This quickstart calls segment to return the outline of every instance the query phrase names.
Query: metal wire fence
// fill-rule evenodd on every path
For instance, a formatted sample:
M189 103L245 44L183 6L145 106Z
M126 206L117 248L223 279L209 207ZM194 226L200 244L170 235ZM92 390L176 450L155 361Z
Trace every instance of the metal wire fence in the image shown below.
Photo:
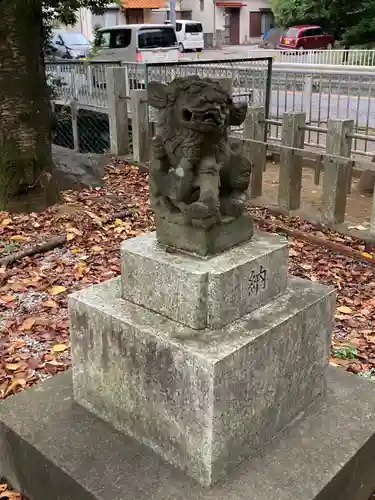
M375 73L365 68L334 67L323 69L293 64L272 64L271 58L246 59L213 61L206 60L159 64L122 63L113 60L107 63L67 62L52 62L47 64L47 76L53 92L53 99L60 105L70 105L71 100L78 101L80 108L85 107L91 111L108 112L107 67L120 66L124 68L124 77L126 84L125 96L129 96L131 89L146 89L148 81L154 80L168 82L177 76L196 75L232 79L234 100L245 100L250 104L265 105L267 116L278 119L286 112L293 110L307 111L307 122L318 126L325 124L329 118L344 118L353 119L356 123L356 131L367 134L375 134L375 101L373 95L375 84ZM370 155L375 152L375 145L369 142L355 139L354 149L359 153ZM306 143L316 146L325 146L325 136L309 131ZM271 135L279 139L279 131L271 126ZM151 109L149 115L151 121L155 121L155 113ZM130 100L127 108L130 115Z
M95 153L99 154L108 152L110 145L109 118L107 114L85 109L81 109L75 110L73 105L61 105L55 104L55 113L57 120L57 125L54 134L53 143L57 145L78 151L82 153Z
M194 75L222 79L229 79L233 82L232 89L234 101L245 101L250 105L255 103L265 106L267 114L270 99L272 58L257 58L255 59L239 59L227 61L207 60L203 61L160 64L121 63L117 61L94 63L72 61L62 62L51 62L47 64L47 79L52 91L52 97L57 114L58 122L54 140L55 143L78 151L99 153L108 150L110 141L108 110L108 94L110 90L107 69L116 66L123 67L125 87L122 98L129 98L131 90L147 89L148 82L154 80L167 83L175 78ZM149 107L149 121L153 122L157 121L156 111ZM231 132L241 136L242 128L234 128ZM128 99L128 114L131 118L131 103Z
M109 151L110 143L109 120L108 115L104 113L92 112L83 109L78 112L78 126L79 150L83 153L105 153Z
M147 76L147 82L152 81L158 81L167 83L178 77L182 77L196 75L202 77L209 77L215 79L230 79L233 83L233 96L246 97L253 103L263 105L267 110L271 86L272 58L249 58L249 59L215 60L205 60L193 62L166 63L148 64L146 68Z
M127 95L131 89L145 89L149 80L168 82L177 77L196 75L203 77L220 78L230 78L233 82L233 94L249 95L252 101L266 106L266 101L269 96L272 58L259 58L257 59L239 59L227 61L205 61L158 64L124 63L117 61L111 61L107 63L90 63L77 61L57 62L48 62L46 69L48 82L53 92L53 99L65 103L73 99L78 101L82 105L107 109L107 78L106 69L115 66L123 66L125 75Z
M66 147L64 148L74 149L74 142L72 120L72 111L70 105L55 105L54 110L57 121L56 130L55 128L53 139L53 143L59 146Z
M207 77L215 79L229 79L232 83L232 94L235 102L241 101L250 104L248 105L257 104L264 106L266 111L266 118L268 115L271 87L272 58L258 58L236 59L221 61L223 60L205 60L193 62L189 61L176 63L159 63L146 65L146 82L155 81L167 83L178 77L184 77L196 75L203 78ZM150 121L155 121L156 113L151 107L149 110L149 117ZM232 127L232 133L236 135L241 135L242 131L242 127Z
M154 80L167 83L176 77L192 75L215 78L226 78L232 81L234 101L246 101L249 105L258 104L265 107L266 117L280 119L284 112L297 111L306 111L307 123L321 127L331 118L354 119L356 132L368 135L375 135L375 100L373 96L375 87L375 73L367 68L334 67L323 69L317 67L293 64L272 64L272 58L256 58L254 59L223 60L215 61L203 60L191 62L148 64L110 62L106 63L66 62L53 62L47 64L47 75L52 91L53 100L64 112L61 119L56 139L59 143L74 144L76 149L87 149L92 146L96 151L108 147L108 119L105 115L108 111L108 68L115 66L123 67L125 88L121 94L125 98L129 97L132 89L146 89L149 81ZM368 140L356 138L352 140L354 152L364 155L375 156L375 143ZM306 145L325 148L326 135L310 130L306 134ZM74 103L79 105L79 126L68 125L68 109ZM269 125L269 135L276 140L280 140L280 131L276 126ZM156 111L149 108L149 121L156 121ZM128 114L131 119L131 102L127 100ZM242 128L237 128L231 132L241 136ZM83 113L82 109L85 109L91 113Z

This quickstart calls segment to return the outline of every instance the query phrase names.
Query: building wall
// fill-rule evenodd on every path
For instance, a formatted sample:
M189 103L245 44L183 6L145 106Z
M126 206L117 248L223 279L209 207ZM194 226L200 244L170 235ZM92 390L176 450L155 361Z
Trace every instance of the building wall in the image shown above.
M181 8L192 11L191 19L195 21L199 21L202 23L205 41L205 46L209 47L214 45L218 45L217 41L223 38L225 23L225 9L222 9L215 6L213 0L181 0ZM213 37L214 33L216 33L216 38Z
M191 19L202 22L205 39L205 46L221 45L229 42L228 38L224 38L228 35L228 29L226 30L225 26L228 21L225 8L216 6L212 0L177 0L176 10L178 19L182 17L181 11L191 11ZM63 28L72 31L78 31L83 33L89 40L93 40L94 30L95 26L99 26L103 27L127 23L124 15L119 8L117 4L110 4L103 16L94 16L89 9L83 8L79 10L77 24L72 27ZM240 8L240 27L239 40L241 44L247 44L251 38L250 29L250 12L269 8L269 4L268 0L241 0L246 5ZM144 23L163 23L167 18L167 12L169 5L169 0L166 0L164 9L156 10L144 9ZM269 26L269 21L264 14L262 22L263 32L267 30Z
M165 9L152 9L154 10L150 10L147 14L147 23L156 24L162 24L167 18L167 13ZM145 14L145 18L146 20L146 16Z
M213 33L214 29L214 22L213 18L214 10L214 6L212 0L203 0L204 11L201 10L201 0L181 0L182 9L191 10L192 14L192 20L202 22L204 33Z
M148 23L153 23L157 24L159 23L163 23L169 19L169 0L165 0L164 4L164 8L158 9L152 9L151 14L150 12ZM193 19L191 12L192 10L189 6L190 4L194 6L196 2L200 0L196 0L192 2L188 2L188 0L176 0L176 19Z
M98 16L91 13L92 21L92 30L97 26L103 27L114 26L127 23L126 22L125 16L117 4L110 4L105 11L103 15Z
M72 26L60 26L61 28L71 32L81 32L91 41L93 41L94 35L94 28L97 26L104 27L125 24L125 17L117 4L113 3L108 6L103 15L98 16L93 14L90 9L84 8L79 9L77 16L77 23Z
M213 0L189 0L181 0L182 9L192 9L192 19L200 21L202 24L205 35L212 34L216 31L217 38L223 38L226 23L228 19L226 16L226 8L215 6ZM271 8L268 0L242 0L242 3L247 4L241 7L240 12L240 33L239 38L241 44L248 43L250 38L250 19L249 15L251 11L258 11L261 9ZM268 26L268 23L262 22L263 26ZM203 4L203 12L201 9Z
M168 20L168 9L164 8L162 9L153 9L149 14L147 23L159 24L163 24L164 22ZM176 19L180 19L191 20L192 18L191 11L189 10L180 10L176 9Z
M144 23L148 24L155 23L155 21L153 21L153 13L152 9L144 9ZM160 21L157 22L164 22L164 20Z
M57 25L56 27L64 30L70 32L82 32L90 41L92 38L92 14L90 10L85 8L80 8L77 14L77 24L70 26L61 25Z
M78 21L75 26L65 27L62 27L68 31L81 32L90 40L93 41L94 35L94 28L98 26L102 27L113 26L122 24L126 24L126 17L117 4L113 3L108 6L104 14L99 16L95 15L87 8L81 8L78 13ZM144 18L143 22L148 24L155 23L163 23L167 18L167 12L163 9L158 10L144 9ZM178 1L177 4L177 8L179 11L180 6ZM178 18L182 16L177 13Z
M261 11L262 15L263 21L261 21L261 30L262 34L266 31L268 31L270 22L273 17L272 11L266 12L265 13L264 9L270 9L270 3L266 0L249 0L246 7L242 7L243 13L242 12L241 22L243 18L243 31L242 33L244 37L251 38L252 36L250 32L250 12L254 12ZM241 43L246 43L245 41Z

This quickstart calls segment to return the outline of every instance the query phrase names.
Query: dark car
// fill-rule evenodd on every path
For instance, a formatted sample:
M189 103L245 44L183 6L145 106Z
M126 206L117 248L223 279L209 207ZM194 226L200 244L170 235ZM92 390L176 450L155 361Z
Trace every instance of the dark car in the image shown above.
M72 59L83 59L89 56L92 46L88 39L81 33L72 32L68 32L60 30L53 30L52 38L49 44L49 51L55 58Z
M320 49L332 49L334 44L334 37L324 31L322 27L314 25L301 25L288 28L280 39L279 47L283 49L311 50Z

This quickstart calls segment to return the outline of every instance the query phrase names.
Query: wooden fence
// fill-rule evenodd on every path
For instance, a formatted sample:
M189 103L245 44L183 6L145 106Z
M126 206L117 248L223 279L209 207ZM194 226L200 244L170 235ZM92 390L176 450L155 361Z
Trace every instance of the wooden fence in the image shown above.
M264 119L264 109L260 107L252 107L246 118L243 141L249 145L248 149L254 166L250 188L250 195L255 201L262 196L263 184L263 175L265 168L267 151L278 152L280 156L277 205L281 212L288 213L298 211L301 207L302 175L302 160L307 158L315 162L315 184L323 183L323 189L320 209L314 218L326 226L341 230L345 229L343 225L346 221L346 215L347 197L351 189L352 178L354 169L362 171L375 171L375 164L367 158L351 158L352 139L375 140L375 136L367 136L354 132L354 120L329 119L326 128L313 126L306 123L306 115L302 112L295 112L285 113L281 121ZM308 130L327 135L325 152L320 149L313 150L304 148L305 141L304 136ZM281 127L281 142L270 141L264 142L261 138L265 128L271 125ZM375 194L374 192L370 226L365 236L370 240L375 241Z
M324 225L343 231L350 223L346 218L347 197L350 192L353 169L375 171L375 164L365 157L355 158L351 156L353 139L375 141L375 137L354 132L354 120L329 119L326 128L308 125L305 112L289 112L284 114L281 121L266 119L264 107L254 106L249 108L242 132L245 150L254 164L249 188L251 200L256 205L260 204L263 191L263 177L267 162L267 154L271 152L280 154L277 206L283 213L297 213L301 206L302 174L303 159L307 158L314 161L316 185L323 178L323 189L320 209L313 218ZM131 158L134 162L147 165L150 159L150 144L155 124L149 121L149 109L146 90L130 90L129 95L125 95L124 73L121 68L107 68L108 110L110 134L110 153L129 157L131 144L132 153ZM319 148L314 150L305 148L305 131L310 131L327 135L325 151ZM370 226L367 231L362 231L360 236L375 243L375 195L374 193ZM281 141L266 139L267 132L271 126L281 127ZM129 120L131 120L132 138L129 137ZM231 83L226 81L229 88Z

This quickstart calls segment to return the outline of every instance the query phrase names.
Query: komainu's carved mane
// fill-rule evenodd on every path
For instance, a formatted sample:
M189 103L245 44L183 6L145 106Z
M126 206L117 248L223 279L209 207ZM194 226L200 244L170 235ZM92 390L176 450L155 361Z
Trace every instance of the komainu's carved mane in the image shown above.
M192 98L205 92L209 88L211 100L216 96L218 101L226 100L230 102L231 98L222 88L218 82L207 78L203 78L198 81L195 76L190 78L177 78L168 85L168 98L166 106L159 111L159 125L165 149L171 161L179 159L183 156L188 158L193 162L199 159L201 150L201 145L204 139L201 132L182 126L180 121L176 119L175 113L179 112L178 105L178 97L188 94ZM223 141L219 141L212 149L222 151L224 145ZM222 138L227 140L227 129L223 128Z
M149 173L151 205L158 217L168 219L174 223L207 229L221 222L224 217L237 218L242 214L245 208L251 168L251 164L239 147L232 147L232 143L228 136L229 127L242 125L246 117L247 103L234 103L230 95L221 85L220 81L194 76L174 80L168 84L157 82L148 82L148 103L159 110L159 124L157 134L153 140L153 159Z

